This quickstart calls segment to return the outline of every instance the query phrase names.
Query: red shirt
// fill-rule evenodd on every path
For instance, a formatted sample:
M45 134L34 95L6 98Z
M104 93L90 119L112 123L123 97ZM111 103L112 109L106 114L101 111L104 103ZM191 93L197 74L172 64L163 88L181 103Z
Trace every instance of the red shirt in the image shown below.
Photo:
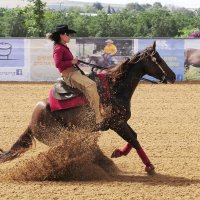
M61 72L66 69L72 67L72 64L73 56L71 52L67 46L61 44L57 44L54 46L53 53L53 57L56 68L58 68L59 72Z

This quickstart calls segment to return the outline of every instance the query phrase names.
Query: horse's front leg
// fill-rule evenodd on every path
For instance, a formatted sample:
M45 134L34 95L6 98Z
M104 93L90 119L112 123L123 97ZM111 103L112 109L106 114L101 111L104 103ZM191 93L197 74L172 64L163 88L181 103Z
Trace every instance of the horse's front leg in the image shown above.
M114 128L112 129L119 134L124 140L128 142L128 144L121 150L118 149L114 151L111 157L121 157L115 155L119 155L121 151L121 155L127 155L130 151L132 148L132 147L136 149L137 153L146 167L145 166L145 171L149 174L150 174L154 173L154 169L155 169L153 165L143 149L137 139L137 135L133 129L126 123L123 123L116 127L118 128Z

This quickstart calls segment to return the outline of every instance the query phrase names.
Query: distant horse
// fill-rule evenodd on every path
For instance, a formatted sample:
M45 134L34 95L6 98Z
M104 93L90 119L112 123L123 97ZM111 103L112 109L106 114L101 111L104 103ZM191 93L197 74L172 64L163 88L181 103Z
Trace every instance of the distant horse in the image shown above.
M185 50L185 66L186 70L189 69L190 64L191 65L195 67L198 67L199 69L200 65L200 49L197 49L189 48Z
M114 131L126 141L134 148L135 148L138 154L145 166L145 171L150 174L154 172L154 167L138 141L136 132L127 123L131 116L131 98L139 82L143 76L147 74L158 79L163 83L169 82L174 83L175 81L175 74L160 56L156 49L156 42L152 46L148 47L144 50L136 54L129 60L115 67L108 69L107 74L111 90L110 91L110 97L107 102L105 102L104 106L110 106L112 109L109 117L105 119L104 123L100 126L101 130L106 130L110 129ZM30 123L25 131L13 145L9 151L3 151L0 155L0 162L4 162L15 158L26 151L32 146L32 142L34 137L45 144L50 145L49 141L55 138L57 136L52 137L52 133L56 132L55 127L59 125L71 131L75 128L81 130L83 129L89 132L99 128L95 123L95 117L90 113L94 113L88 105L86 105L70 109L51 112L47 98L38 102L33 112Z
M102 55L91 55L89 58L88 62L92 64L96 64L96 65L104 67L108 67L110 64L106 58Z

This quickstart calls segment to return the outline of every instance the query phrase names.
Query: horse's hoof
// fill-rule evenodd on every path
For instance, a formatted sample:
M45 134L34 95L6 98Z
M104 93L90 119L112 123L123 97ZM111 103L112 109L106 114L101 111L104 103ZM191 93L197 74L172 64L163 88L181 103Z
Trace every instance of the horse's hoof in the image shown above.
M119 149L115 149L112 154L111 157L112 158L117 158L122 156L123 154L121 150Z
M148 175L154 175L155 173L155 168L153 164L149 164L151 165L145 167L145 171L146 171Z

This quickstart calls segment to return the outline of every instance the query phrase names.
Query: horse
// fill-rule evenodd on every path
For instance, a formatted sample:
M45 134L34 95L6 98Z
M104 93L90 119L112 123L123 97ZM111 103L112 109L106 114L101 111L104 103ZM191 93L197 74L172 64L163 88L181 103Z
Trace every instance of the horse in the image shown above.
M98 55L93 55L89 57L89 63L95 64L99 66L106 67L107 67L113 64L113 60L112 59L111 64L109 63L105 56L101 55L102 56Z
M190 48L186 49L184 53L185 55L185 66L186 70L188 70L190 65L195 66L193 67L198 67L199 69L200 65L200 49L199 49Z
M118 65L107 70L107 76L109 80L110 92L110 96L107 102L103 102L105 107L111 106L110 114L103 122L100 126L95 123L94 115L90 113L94 113L90 107L87 104L82 106L69 109L51 112L48 99L41 100L36 105L33 111L30 123L24 132L8 151L1 150L0 158L0 162L10 161L28 150L32 145L35 138L44 144L51 145L50 141L55 138L56 140L56 135L52 137L52 131L56 131L54 128L58 125L63 127L71 131L77 130L95 131L100 130L102 131L110 129L114 131L123 139L131 145L137 152L145 166L145 171L149 174L154 173L155 168L142 147L137 138L137 134L127 122L131 116L131 112L130 108L131 102L131 98L142 77L147 74L157 79L162 83L174 83L176 78L175 74L160 56L156 49L156 44L155 41L152 45L132 56L132 58Z

